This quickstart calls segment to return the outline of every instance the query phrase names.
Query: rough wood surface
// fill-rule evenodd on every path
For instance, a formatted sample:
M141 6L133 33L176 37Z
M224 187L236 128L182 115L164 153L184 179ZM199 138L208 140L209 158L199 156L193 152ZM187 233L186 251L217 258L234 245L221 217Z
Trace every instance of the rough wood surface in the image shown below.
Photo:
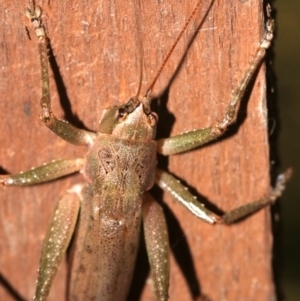
M51 58L53 74L51 83L53 108L57 115L77 125L96 130L101 111L106 107L123 102L136 93L139 81L140 57L139 38L143 41L144 72L143 89L144 93L197 1L128 1L88 1L38 1L44 10L44 17L55 59ZM154 106L160 116L159 137L171 135L209 125L221 117L232 94L241 79L262 36L264 23L262 1L216 0L210 9L210 1L204 0L200 8L158 81L153 93L158 97ZM264 210L252 217L231 227L213 227L198 220L158 191L156 196L167 201L166 211L170 230L172 253L171 270L170 301L196 300L203 293L213 301L258 300L273 300L275 295L272 279L271 256L272 243L269 210ZM36 42L33 30L23 14L27 1L0 0L1 39L0 72L0 164L3 172L16 173L55 159L82 156L84 148L67 145L48 130L39 120L40 74ZM201 149L162 161L162 165L177 176L203 201L212 208L225 211L260 197L269 190L269 166L264 66L258 75L250 98L245 100L240 110L237 124L219 141ZM30 300L33 296L41 246L48 221L57 201L71 184L80 181L80 175L33 187L0 189L0 301ZM147 262L143 253L139 257L133 292L129 300L154 300L151 291L151 281L145 281L147 274ZM49 300L63 301L66 280L65 263L57 276ZM188 52L186 45L195 37ZM12 296L12 289L19 295L19 299ZM27 36L25 25L29 29L31 40Z

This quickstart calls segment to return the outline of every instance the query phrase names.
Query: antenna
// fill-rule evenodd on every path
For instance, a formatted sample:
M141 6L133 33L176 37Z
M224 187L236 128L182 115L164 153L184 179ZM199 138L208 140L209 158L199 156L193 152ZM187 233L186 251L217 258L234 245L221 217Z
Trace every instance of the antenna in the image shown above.
M143 42L141 38L138 39L139 50L140 56L139 54L140 60L140 67L139 82L138 89L136 94L135 99L138 99L140 95L142 85L143 75L143 62L144 64L143 55ZM137 11L137 7L138 5L140 10L140 2L135 1L135 4L137 5L134 6L135 10L134 9L135 15L135 20L138 34L141 30L141 26L140 17L139 19L140 14Z
M163 69L174 50L182 36L190 22L194 16L200 5L201 1L202 0L199 0L195 7L190 16L186 22L184 26L180 32L174 43L164 60L161 66L152 82L146 92L145 98L149 98L151 96L152 90L155 84Z
M135 97L137 98L135 99L138 99L140 94L142 85L143 73L143 55L140 55L140 67L139 82L137 93ZM141 43L139 43L140 45L140 49L142 49ZM142 53L142 51L139 52Z

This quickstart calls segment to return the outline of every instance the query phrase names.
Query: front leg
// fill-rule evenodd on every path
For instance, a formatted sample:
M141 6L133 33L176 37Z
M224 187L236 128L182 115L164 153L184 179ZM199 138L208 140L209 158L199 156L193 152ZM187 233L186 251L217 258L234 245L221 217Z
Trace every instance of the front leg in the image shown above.
M236 115L240 102L243 97L248 86L254 75L259 68L265 56L266 52L270 45L273 37L274 24L274 20L269 18L266 24L266 28L264 36L245 75L233 96L221 121L217 122L209 127L184 133L170 138L161 139L157 140L157 147L158 153L165 155L171 155L181 153L195 148L214 140L223 134L230 124L232 124ZM270 9L271 8L267 7L267 12L269 17Z
M26 11L26 16L30 19L35 30L36 35L38 39L38 45L41 69L42 95L40 103L42 112L41 119L47 127L51 130L57 135L66 141L72 144L77 145L91 145L97 134L91 132L76 128L67 122L63 120L58 119L54 114L51 109L50 85L49 82L48 54L48 45L49 41L46 33L45 28L42 24L41 19L42 11L40 7L33 4L30 8L28 7Z

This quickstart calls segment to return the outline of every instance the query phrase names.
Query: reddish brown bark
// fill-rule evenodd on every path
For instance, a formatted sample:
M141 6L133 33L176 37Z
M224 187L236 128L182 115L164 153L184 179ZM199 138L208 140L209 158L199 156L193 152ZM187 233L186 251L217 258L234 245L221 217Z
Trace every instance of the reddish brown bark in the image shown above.
M59 71L54 67L56 79L59 72L63 82L57 90L53 78L51 82L53 109L60 118L66 114L70 122L82 121L88 129L96 130L101 111L108 106L122 103L136 93L139 81L140 57L139 38L143 41L145 67L142 94L146 90L191 11L196 1L145 1L140 4L126 1L42 1L38 3L44 10L44 18ZM203 0L201 7L169 61L155 87L153 94L165 96L157 102L160 115L159 136L171 135L209 125L222 117L232 93L241 79L262 36L263 28L262 3L258 1L216 1L209 10L209 1ZM179 267L172 254L171 268L170 301L194 300L200 291L213 300L271 300L274 295L274 286L272 280L271 257L272 241L268 208L235 226L226 227L206 225L164 196L173 214L169 221L172 249L178 260ZM33 30L23 14L27 1L1 0L1 39L0 164L7 172L16 173L55 159L81 156L85 149L69 146L45 128L39 120L40 74L36 41ZM193 192L197 191L214 205L224 211L258 198L269 190L269 164L265 98L264 67L256 80L250 99L246 100L239 113L240 117L234 131L224 139L198 150L169 158L168 169L186 183ZM25 188L9 188L0 190L0 273L24 299L30 300L34 292L36 275L43 236L51 214L57 201L71 184L80 181L80 175L38 186ZM63 293L66 281L65 264L57 276L49 300L64 300ZM147 282L140 300L154 300L151 291L151 283ZM0 285L0 300L17 300L10 296L4 285ZM187 44L198 29L198 33L190 48L186 53ZM177 74L175 71L185 53L186 57ZM27 36L25 26L29 29L31 40ZM137 18L142 30L137 30ZM59 93L62 98L63 110L59 100ZM206 14L202 27L198 27ZM70 116L70 106L75 117Z

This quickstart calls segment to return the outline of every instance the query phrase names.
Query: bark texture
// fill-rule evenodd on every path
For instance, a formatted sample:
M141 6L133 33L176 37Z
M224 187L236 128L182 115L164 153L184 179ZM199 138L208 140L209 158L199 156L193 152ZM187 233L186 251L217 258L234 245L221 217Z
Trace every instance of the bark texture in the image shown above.
M109 106L122 103L135 94L139 83L140 57L144 57L143 94L149 85L197 1L122 1L42 1L37 3L44 9L43 21L46 26L53 50L51 79L53 111L73 124L93 130L97 129L102 110ZM158 137L163 137L210 125L222 117L233 91L239 83L263 34L264 22L262 1L215 0L210 7L210 1L204 1L165 68L154 89L155 102L154 106L160 117ZM214 301L259 300L275 300L275 294L271 268L272 241L269 208L231 227L206 225L156 190L156 197L167 202L165 209L168 220L172 253L169 296L172 301L197 300L202 294ZM69 146L44 127L39 119L40 73L36 39L30 23L23 14L28 1L0 0L1 67L0 136L0 164L3 172L16 173L55 159L83 156L85 148ZM245 99L240 109L237 122L221 140L194 151L162 160L160 164L180 178L199 199L217 211L226 211L260 197L269 191L269 160L264 66L257 77L249 99ZM72 184L81 181L80 174L34 187L0 189L0 300L31 300L34 293L41 246L48 222L57 201ZM151 281L145 282L147 261L142 251L137 266L137 274L129 300L153 300ZM62 264L48 300L65 301L66 265ZM141 51L140 39L143 45L143 55ZM27 26L31 39L26 35ZM13 296L13 289L19 297Z

